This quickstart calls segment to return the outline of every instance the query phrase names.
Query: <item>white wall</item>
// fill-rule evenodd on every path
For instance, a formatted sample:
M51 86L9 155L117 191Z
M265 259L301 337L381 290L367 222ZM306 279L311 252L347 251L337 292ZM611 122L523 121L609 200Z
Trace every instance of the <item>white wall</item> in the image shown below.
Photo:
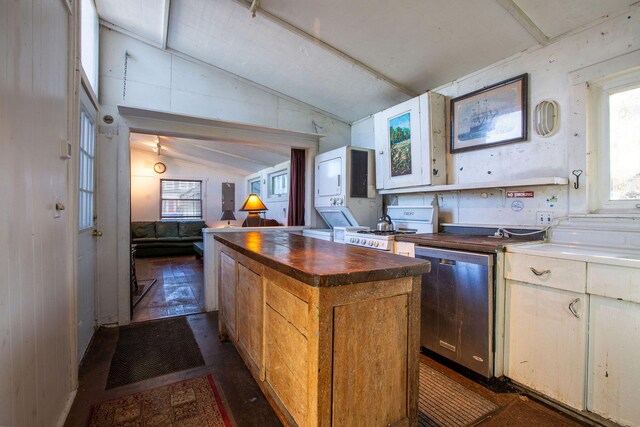
M348 144L350 137L350 124L333 119L302 104L296 103L272 92L257 87L216 68L158 49L125 35L102 27L101 31L100 82L101 104L110 106L125 105L176 113L310 133L316 133L313 120L321 127L317 132L326 135L321 141L321 150L327 150ZM128 52L126 95L123 100L125 52Z
M112 30L100 28L100 118L108 114L114 117L114 124L108 125L101 121L98 141L100 153L98 174L103 177L98 208L106 210L99 213L98 224L105 234L99 241L98 290L99 324L115 322L122 324L129 323L128 302L129 223L130 219L129 192L131 179L130 170L129 129L125 121L118 113L117 106L124 105L202 117L305 132L316 132L313 121L323 128L317 130L327 136L320 143L321 151L348 144L350 137L350 126L303 105L230 75L216 68L164 51ZM129 52L127 71L126 92L123 97L125 52Z
M576 162L571 159L574 149L573 144L586 144L584 134L576 141L573 130L568 126L571 107L569 74L573 71L638 49L640 42L639 6L635 4L628 13L614 18L545 47L533 48L477 72L433 90L453 98L523 73L529 73L529 114L537 103L545 99L555 100L560 106L560 128L555 135L545 138L537 136L529 123L529 141L447 155L447 178L449 184L469 183L553 176L572 178L571 172ZM567 215L570 205L570 192L575 190L570 186L547 186L526 188L535 192L535 199L522 199L526 207L518 213L511 209L512 199L505 199L499 190L483 191L466 191L441 194L441 219L447 222L508 225L535 225L535 210L553 211L558 218ZM365 146L369 143L371 118L365 118L352 126L352 145ZM407 204L415 202L422 196L399 196L397 202ZM397 200L393 197L386 199L392 204ZM579 159L578 164L585 164L586 159ZM486 198L481 197L485 192Z
M0 2L0 125L0 190L3 200L0 204L0 425L25 426L55 425L64 416L66 405L70 403L75 356L72 347L75 331L72 327L72 299L74 294L71 269L74 208L68 189L67 175L71 173L70 163L59 159L59 139L73 138L68 126L69 88L69 59L74 43L69 38L70 25L76 28L63 1L22 0ZM58 219L53 216L52 203L55 196L68 207Z
M219 220L222 214L221 193L222 182L233 182L236 188L235 211L236 218L240 218L237 210L242 202L241 198L243 194L244 178L236 172L227 171L223 164L213 167L163 156L159 157L155 154L133 149L131 153L131 221L159 221L160 191L160 179L186 179L203 180L203 220L212 228L225 226L227 222ZM160 160L167 166L167 171L160 175L153 171L153 165ZM232 225L241 225L241 221L231 221Z

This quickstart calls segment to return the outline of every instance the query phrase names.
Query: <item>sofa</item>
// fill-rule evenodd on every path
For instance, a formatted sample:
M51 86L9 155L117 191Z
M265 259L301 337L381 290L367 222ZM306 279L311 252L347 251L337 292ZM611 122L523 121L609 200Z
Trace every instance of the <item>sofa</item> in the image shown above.
M131 243L136 245L136 257L172 256L175 255L191 255L195 254L194 247L194 242L203 242L202 229L207 227L204 221L136 221L131 223Z

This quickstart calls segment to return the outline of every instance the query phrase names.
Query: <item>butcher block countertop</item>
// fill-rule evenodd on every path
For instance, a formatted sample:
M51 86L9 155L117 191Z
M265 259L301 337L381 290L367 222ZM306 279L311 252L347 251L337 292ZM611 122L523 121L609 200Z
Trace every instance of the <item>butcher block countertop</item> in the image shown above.
M394 236L396 241L415 243L416 245L450 249L457 250L463 250L481 252L503 252L506 245L521 244L531 242L532 238L520 237L499 238L483 235L474 235L451 233L437 233L433 234L407 234Z
M215 235L215 240L246 256L288 276L315 287L326 287L346 285L365 282L379 281L418 275L430 272L430 263L422 260L394 255L379 251L305 237L284 232L228 232Z

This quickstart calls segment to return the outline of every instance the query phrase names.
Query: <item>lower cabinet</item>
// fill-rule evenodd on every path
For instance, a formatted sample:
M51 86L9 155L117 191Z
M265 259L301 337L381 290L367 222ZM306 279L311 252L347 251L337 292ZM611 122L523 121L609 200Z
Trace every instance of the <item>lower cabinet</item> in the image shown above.
M283 289L273 282L267 279L265 293L265 381L278 397L298 425L307 425L308 400L309 346L307 338L308 316L309 309L308 302Z
M232 257L233 253L220 252L219 266L220 272L220 287L219 291L220 305L220 314L224 319L226 327L226 332L231 340L235 342L236 336L236 328L237 280L237 273L236 260ZM223 335L225 332L221 331Z
M590 303L589 358L588 368L587 409L619 424L636 426L640 424L640 269L599 264L590 264L588 282L588 291L592 294Z
M244 353L250 368L254 371L255 376L260 376L260 368L262 364L262 342L263 320L263 289L262 278L259 273L260 265L256 265L255 271L247 267L240 261L238 265L237 300L237 306L239 309L237 320L237 344Z
M579 410L584 409L585 372L586 366L585 354L587 341L587 313L588 295L526 283L507 280L507 318L505 347L508 354L506 362L507 376L513 380Z

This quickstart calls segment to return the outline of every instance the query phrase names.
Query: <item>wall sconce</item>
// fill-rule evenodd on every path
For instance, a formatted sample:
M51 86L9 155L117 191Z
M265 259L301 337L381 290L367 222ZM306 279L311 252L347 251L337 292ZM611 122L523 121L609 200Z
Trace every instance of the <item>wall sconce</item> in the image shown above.
M239 210L249 212L246 221L247 226L254 227L260 226L260 218L259 213L268 210L261 200L256 194L252 193L247 198L244 202L242 206Z

